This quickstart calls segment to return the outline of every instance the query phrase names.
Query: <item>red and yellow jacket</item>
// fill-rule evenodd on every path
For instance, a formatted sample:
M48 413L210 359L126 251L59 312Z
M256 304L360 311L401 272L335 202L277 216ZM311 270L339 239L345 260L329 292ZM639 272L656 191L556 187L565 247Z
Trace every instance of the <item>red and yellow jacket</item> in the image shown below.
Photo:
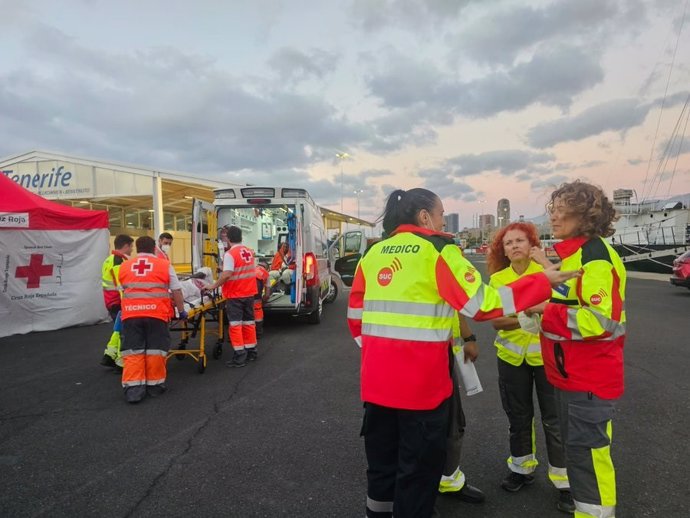
M128 256L117 250L113 250L110 255L104 262L102 266L102 286L105 306L109 309L113 306L121 304L121 292L118 277L119 268L124 261L128 259Z
M393 408L423 410L435 408L451 395L452 389L449 366L449 350L456 311L476 320L486 320L517 312L548 299L552 291L545 275L540 273L523 277L515 283L496 289L482 283L480 274L464 257L449 235L435 232L412 225L401 225L389 238L374 245L359 263L352 286L348 310L348 322L352 336L362 348L361 379L361 398L365 401Z
M494 344L497 349L497 356L502 360L514 366L520 366L524 361L531 366L543 366L541 351L540 339L538 335L519 328L512 330L498 330ZM543 271L543 267L532 260L523 275L517 274L511 265L491 275L490 280L490 285L496 288L512 283L524 275Z
M622 262L613 248L601 238L578 237L566 240L555 245L555 249L562 261L562 270L582 270L582 276L571 280L554 289L551 301L546 306L542 320L542 354L548 379L553 385L562 390L590 392L603 399L617 399L623 392L623 353L626 317L624 303L625 299L626 273Z

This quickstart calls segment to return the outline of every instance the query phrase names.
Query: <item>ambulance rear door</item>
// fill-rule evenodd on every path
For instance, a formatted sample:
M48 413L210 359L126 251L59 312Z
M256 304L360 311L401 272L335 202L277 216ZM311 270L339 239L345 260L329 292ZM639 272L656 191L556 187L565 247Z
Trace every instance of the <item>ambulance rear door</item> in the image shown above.
M299 311L302 302L304 285L304 235L303 231L304 221L304 202L295 199L295 213L294 223L295 221L294 236L295 264L295 298L294 303L296 311ZM289 240L292 231L289 224Z
M217 238L218 234L217 223L217 218L214 205L199 199L192 199L192 220L191 243L192 273L196 272L203 266L210 267L215 279L218 265L218 255Z

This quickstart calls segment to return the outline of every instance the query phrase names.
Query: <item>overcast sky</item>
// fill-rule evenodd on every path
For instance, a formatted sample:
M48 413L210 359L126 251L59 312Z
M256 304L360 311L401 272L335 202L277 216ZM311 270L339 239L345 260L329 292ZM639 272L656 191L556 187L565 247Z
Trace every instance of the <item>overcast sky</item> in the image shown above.
M471 225L475 213L495 213L498 198L510 198L513 217L541 215L548 193L561 182L577 178L589 180L611 192L616 187L634 188L640 198L690 192L690 105L690 14L687 0L564 0L560 1L496 0L327 0L65 1L0 0L3 26L0 37L0 158L37 149L172 170L243 183L307 186L319 204L339 210L342 196L345 211L356 215L358 195L361 217L374 220L382 211L386 195L394 188L427 187L442 196L447 212L460 212L461 225ZM336 153L348 153L349 159L337 160Z

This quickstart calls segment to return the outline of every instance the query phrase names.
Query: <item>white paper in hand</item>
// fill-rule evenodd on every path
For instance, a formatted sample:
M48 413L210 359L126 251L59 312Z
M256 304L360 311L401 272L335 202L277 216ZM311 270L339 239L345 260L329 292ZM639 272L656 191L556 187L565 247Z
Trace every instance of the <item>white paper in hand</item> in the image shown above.
M483 388L479 379L474 363L471 361L464 362L464 353L462 349L455 355L455 359L458 366L458 370L460 377L461 383L467 395L470 396L477 394L483 391Z
M531 316L527 316L524 312L519 312L517 315L518 321L522 330L534 334L539 334L541 330L539 322L539 317L536 315Z

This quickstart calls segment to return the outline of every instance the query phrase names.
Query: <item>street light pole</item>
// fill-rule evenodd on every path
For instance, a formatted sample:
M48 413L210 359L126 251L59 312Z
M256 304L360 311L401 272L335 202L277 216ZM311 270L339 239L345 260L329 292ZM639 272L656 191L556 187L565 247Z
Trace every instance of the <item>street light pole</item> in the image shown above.
M335 156L340 162L340 181L341 207L341 213L344 213L343 197L344 193L344 182L343 161L344 161L350 158L350 154L343 152L338 152Z
M358 190L353 191L357 198L357 215L358 221L360 218L360 193L361 193L365 190L361 189L356 189Z

